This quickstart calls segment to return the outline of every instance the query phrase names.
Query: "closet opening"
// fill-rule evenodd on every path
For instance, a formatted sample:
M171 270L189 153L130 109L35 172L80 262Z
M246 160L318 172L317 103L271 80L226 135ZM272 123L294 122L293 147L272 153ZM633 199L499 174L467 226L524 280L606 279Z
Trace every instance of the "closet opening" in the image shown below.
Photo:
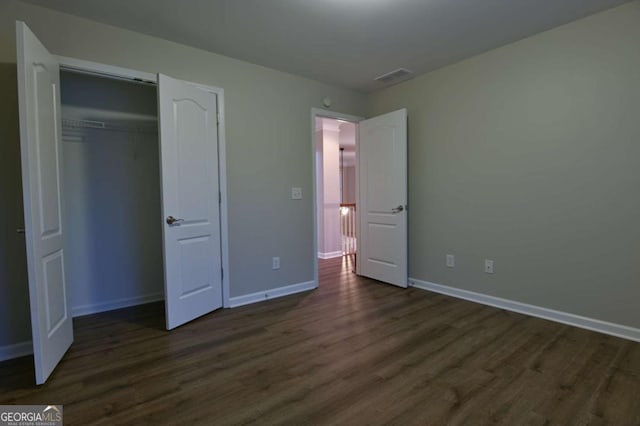
M65 249L71 308L74 317L157 301L164 300L164 275L162 241L160 164L158 131L157 86L152 83L74 71L62 68L60 74L63 162ZM157 320L159 325L164 322L164 315Z

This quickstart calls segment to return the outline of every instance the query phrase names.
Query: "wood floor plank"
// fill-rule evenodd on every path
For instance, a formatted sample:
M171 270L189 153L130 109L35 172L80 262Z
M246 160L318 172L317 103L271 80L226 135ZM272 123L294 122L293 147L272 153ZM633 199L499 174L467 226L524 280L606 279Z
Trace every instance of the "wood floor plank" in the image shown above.
M106 424L250 424L269 425L338 424L517 425L580 424L640 425L640 344L527 316L411 288L402 289L354 275L349 262L342 259L320 260L320 286L317 290L210 314L168 333L164 328L164 304L151 304L74 319L75 342L46 385L35 387L31 356L0 363L0 404L64 404L65 425Z

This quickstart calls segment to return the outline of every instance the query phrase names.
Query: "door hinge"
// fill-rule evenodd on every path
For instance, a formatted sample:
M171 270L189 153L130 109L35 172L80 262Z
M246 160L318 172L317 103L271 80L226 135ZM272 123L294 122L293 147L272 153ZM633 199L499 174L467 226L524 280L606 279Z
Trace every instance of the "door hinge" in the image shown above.
M219 111L216 115L217 120L217 124L219 125L221 120L221 117Z
M224 271L222 267L221 269L221 279L223 282L224 278Z
M219 190L219 204L221 204L222 200L221 192Z

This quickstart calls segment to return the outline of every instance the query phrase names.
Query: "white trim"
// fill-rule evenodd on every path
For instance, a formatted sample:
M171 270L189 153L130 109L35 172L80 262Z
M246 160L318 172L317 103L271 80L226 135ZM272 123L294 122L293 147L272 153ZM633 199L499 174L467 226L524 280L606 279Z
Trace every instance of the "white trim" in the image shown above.
M321 259L328 259L340 257L343 255L342 251L334 251L336 252L332 252L324 253L318 252L318 257Z
M0 346L0 362L33 354L33 346L32 341L26 341L18 343L4 346Z
M217 95L219 120L218 127L218 133L219 153L218 151L219 189L221 194L220 213L222 265L224 273L222 282L223 290L223 307L230 307L230 279L229 246L228 223L228 208L227 185L226 138L225 117L224 88L213 88Z
M640 342L640 329L564 312L510 300L488 295L451 287L411 278L409 278L410 286L417 288L483 304L548 320L581 328L606 334L635 341Z
M343 120L352 122L356 123L365 119L363 117L342 113L320 108L312 108L311 110L314 132L315 134L315 118L320 117Z
M98 74L113 78L133 80L140 80L149 83L157 84L157 74L145 72L94 62L69 57L54 55L58 62L61 68L65 69Z
M282 297L293 294L311 290L317 288L316 282L312 281L290 285L273 289L230 298L230 307L234 308L245 305L260 302L271 299Z
M317 117L324 117L328 118L339 119L356 123L363 120L363 117L356 116L319 108L311 108L311 123L310 127L311 131L311 153L312 175L312 185L313 223L313 253L318 253L318 235L317 192L316 147L316 136L315 121ZM319 283L319 279L318 256L314 256L314 270L313 275L315 283ZM356 151L358 148L358 126L356 126ZM356 193L358 190L357 169L356 171Z
M96 304L89 304L72 307L72 315L74 318L92 314L114 310L128 307L150 303L164 300L164 292L154 293L146 295L129 298L125 298Z
M359 203L360 195L360 160L361 156L360 141L360 127L358 124L356 127L356 153L354 169L355 181L355 199L356 203ZM356 255L357 257L359 242L358 243L359 237L362 233L360 227L360 222L359 214L355 211L355 223ZM355 272L357 275L361 275L361 270L362 262L355 262Z

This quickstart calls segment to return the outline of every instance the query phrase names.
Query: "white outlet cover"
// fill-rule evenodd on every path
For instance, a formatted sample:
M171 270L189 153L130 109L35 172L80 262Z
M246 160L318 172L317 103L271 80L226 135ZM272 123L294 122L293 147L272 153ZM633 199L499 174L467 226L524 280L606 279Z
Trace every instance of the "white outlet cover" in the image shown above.
M492 274L494 273L494 261L492 260L485 259L485 273Z
M456 267L455 266L455 256L451 254L447 254L446 257L446 266L450 268Z
M298 199L302 199L302 188L298 187L292 187L291 190L291 199L298 200Z

